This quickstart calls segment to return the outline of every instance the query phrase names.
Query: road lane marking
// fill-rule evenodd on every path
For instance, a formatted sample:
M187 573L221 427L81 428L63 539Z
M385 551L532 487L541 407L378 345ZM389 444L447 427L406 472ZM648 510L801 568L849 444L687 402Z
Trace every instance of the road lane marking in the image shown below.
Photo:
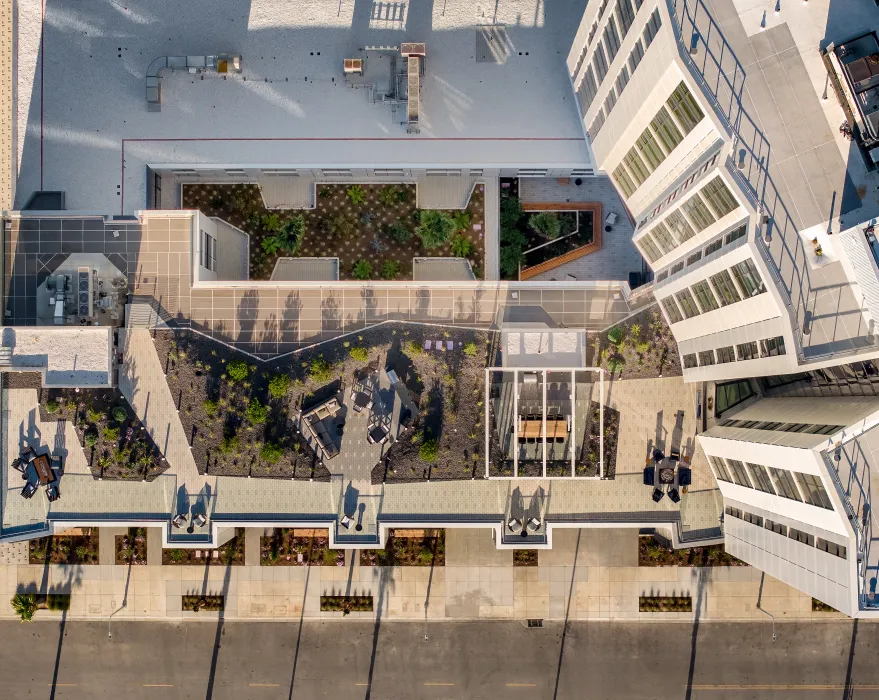
M250 682L249 687L279 687L279 685L277 684L265 683L251 683Z
M431 682L425 682L424 684L425 686L444 687L450 687L456 685L453 683Z
M536 684L528 683L508 683L507 682L506 687L537 687Z
M852 684L848 686L841 684L814 684L810 685L798 684L729 684L707 685L694 685L691 686L692 690L700 690L704 691L719 690L760 690L775 691L788 690L792 691L797 690L807 691L824 690L844 690L848 688L855 690L879 690L879 685L875 684Z
M172 684L143 684L142 688L143 687L164 687L162 688L171 687L176 687Z
M358 686L368 686L368 683L356 683L353 685Z

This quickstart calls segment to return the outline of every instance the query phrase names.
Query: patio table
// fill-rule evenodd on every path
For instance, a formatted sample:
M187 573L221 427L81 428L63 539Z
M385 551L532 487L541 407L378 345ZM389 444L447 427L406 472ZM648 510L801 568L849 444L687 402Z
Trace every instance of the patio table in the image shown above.
M675 471L673 467L666 467L668 466L659 468L659 480L661 484L673 484L675 477Z
M51 483L55 481L56 477L51 467L48 455L39 455L30 462L34 469L41 485L43 485Z

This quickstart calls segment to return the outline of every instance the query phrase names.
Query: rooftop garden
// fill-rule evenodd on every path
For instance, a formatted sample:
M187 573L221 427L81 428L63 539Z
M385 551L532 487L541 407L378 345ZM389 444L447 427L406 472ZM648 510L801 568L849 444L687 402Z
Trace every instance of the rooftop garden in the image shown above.
M345 566L345 551L329 549L329 533L327 529L276 528L272 535L262 536L260 540L261 554L260 564L268 566L273 565L306 566Z
M360 566L445 566L445 529L437 530L390 530L385 544L385 548L381 550L360 550Z
M84 528L77 531L78 534L52 536L34 539L29 541L29 563L35 565L56 564L98 564L99 558L99 528Z
M601 333L591 335L592 356L587 363L607 370L611 379L641 379L682 376L679 351L671 331L658 307L654 304L623 322Z
M475 188L466 210L419 210L416 206L416 185L410 184L366 185L368 184L318 184L315 208L308 210L270 210L266 208L258 185L183 184L182 205L222 219L250 234L250 278L268 281L279 257L339 257L339 277L344 280L394 279L411 280L413 275L412 262L413 257L462 257L470 260L477 278L483 278L484 242L484 195L481 184Z
M183 548L163 548L162 553L162 565L232 565L240 566L245 564L245 530L241 528L235 528L235 533L230 540L213 550L206 550ZM214 558L214 552L218 554Z

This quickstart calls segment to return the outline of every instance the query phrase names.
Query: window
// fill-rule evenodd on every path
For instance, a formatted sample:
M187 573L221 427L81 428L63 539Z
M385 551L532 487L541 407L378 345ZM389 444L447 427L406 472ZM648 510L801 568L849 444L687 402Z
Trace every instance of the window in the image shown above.
M816 506L830 510L834 510L832 504L820 478L811 474L800 473L798 472L796 476L807 503Z
M732 459L726 459L727 465L735 483L743 487L752 488L744 465L741 461Z
M691 289L696 298L703 313L715 310L719 308L713 292L707 282L703 280L694 284Z
M656 277L656 282L658 283L663 281L668 278L668 270L666 269L659 273Z
M613 178L616 184L623 192L627 198L632 196L637 188L632 179L626 170L624 165L620 164L612 173ZM591 135L591 128L590 130L590 137Z
M725 509L725 514L738 519L743 519L743 511L735 507L727 506Z
M749 298L765 292L766 290L765 286L756 267L751 259L747 259L731 267L733 275L746 298Z
M701 192L708 204L718 217L720 218L731 212L739 205L721 178L718 176L704 185Z
M688 200L682 204L682 208L691 220L697 231L701 231L716 221L715 217L707 207L698 192Z
M737 240L746 236L747 234L746 229L746 225L743 225L728 233L724 238L723 244L728 245Z
M621 95L629 81L630 77L628 68L624 65L620 71L615 82L615 84L618 95Z
M603 126L605 122L605 112L604 108L600 108L588 130L589 138L594 141Z
M761 357L765 357L785 355L786 354L783 337L777 337L760 341Z
M730 363L736 361L734 350L732 346L728 346L726 347L719 348L716 350L717 360L718 364Z
M700 260L702 256L702 250L698 250L688 257L686 263L688 267L696 263Z
M662 257L662 254L649 234L647 234L640 239L639 239L642 249L646 254L648 259L652 263Z
M781 496L793 500L802 501L797 490L792 474L787 470L768 467L770 473L774 482L776 493Z
M657 168L664 160L666 156L659 145L656 139L650 131L646 129L637 140L635 145L644 161L650 169L650 173Z
M666 152L670 153L682 140L683 136L677 126L672 119L667 110L663 105L659 110L654 118L651 122L651 126Z
M714 353L712 349L707 351L702 351L698 353L700 366L711 366L715 364Z
M666 103L669 109L676 118L684 133L687 134L703 119L704 115L702 111L691 94L685 83L681 82L669 98Z
M790 527L788 530L788 537L809 546L814 546L814 536L797 529Z
M744 520L758 527L763 527L763 519L761 516L747 512L744 512Z
M671 270L671 274L674 275L683 270L684 266L684 262L680 261L672 266Z
M845 546L834 543L821 538L817 538L816 543L816 547L821 550L838 557L845 559L847 558L847 551Z
M733 283L728 271L725 270L710 277L712 283L717 292L720 297L721 303L724 306L741 301L741 298Z
M783 536L787 536L787 526L767 519L764 525L765 529L769 530Z
M630 0L618 0L616 6L616 12L623 39L635 20L635 14Z
M690 353L683 356L684 368L689 369L694 368L698 366L697 358L695 353Z
M603 33L605 46L607 51L608 63L612 62L619 51L620 45L620 39L613 16L609 17Z
M661 300L661 304L669 319L670 324L674 324L683 320L683 317L676 303L672 297L669 297Z
M584 115L588 111L597 93L597 85L591 64L587 69L583 79L580 84L577 90L577 96L581 111Z
M689 289L683 289L675 295L678 302L683 312L688 319L699 315L700 313L690 292Z
M747 466L750 472L754 486L758 490L769 493L775 493L768 473L765 466L757 464L748 463Z
M695 232L692 227L684 216L680 211L672 211L666 216L665 223L682 243L695 236Z
M721 249L723 243L722 239L718 239L707 246L704 251L705 256L707 257L713 253Z
M401 169L374 169L373 172L375 176L390 177L400 177L404 176L404 171Z
M645 46L648 47L652 42L661 26L661 18L658 9L655 9L646 23L644 34L644 38Z
M717 416L748 399L754 395L754 390L748 380L739 380L737 381L717 384L715 388L715 410Z
M650 172L634 147L628 151L622 162L627 168L632 177L639 186L649 177Z
M725 460L721 457L713 457L709 456L708 459L710 464L713 468L717 479L728 482L732 482L732 478L726 467Z
M201 230L202 237L201 254L201 265L209 271L216 272L216 240L205 231Z
M616 93L613 87L611 87L608 92L607 97L604 104L604 111L606 115L609 115L613 108L616 102L617 98Z
M750 341L736 346L738 361L757 359L758 355L757 345L756 341Z
M635 43L629 57L629 66L631 73L634 73L641 61L644 55L644 50L640 37Z
M600 85L606 76L608 71L608 65L604 50L601 41L596 46L593 62L594 65L598 83Z
M664 253L669 253L678 245L666 226L660 221L651 231L651 232L661 248L663 249Z

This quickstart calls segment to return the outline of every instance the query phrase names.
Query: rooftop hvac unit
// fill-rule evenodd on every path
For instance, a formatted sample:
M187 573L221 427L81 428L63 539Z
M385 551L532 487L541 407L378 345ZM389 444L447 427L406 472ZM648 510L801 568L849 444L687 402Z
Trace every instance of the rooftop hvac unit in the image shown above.
M419 62L419 58L415 56L410 56L407 60L407 81L408 102L407 107L408 119L410 126L418 122L419 116L419 90L420 80L419 71L420 67Z
M423 43L401 43L400 52L403 57L418 56L426 56L426 45Z
M77 270L77 312L80 319L85 319L93 316L93 285L91 268L87 267L79 267Z
M344 74L356 74L363 75L363 58L346 58L344 61L343 70Z

